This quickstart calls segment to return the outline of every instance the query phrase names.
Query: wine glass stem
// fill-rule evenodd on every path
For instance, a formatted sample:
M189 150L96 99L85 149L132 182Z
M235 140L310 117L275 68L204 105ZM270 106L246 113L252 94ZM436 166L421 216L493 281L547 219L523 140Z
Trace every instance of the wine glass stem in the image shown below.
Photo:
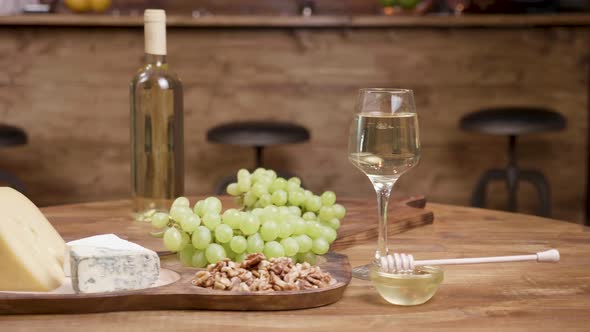
M377 199L379 216L378 239L378 248L375 254L377 261L380 257L388 254L388 245L387 214L388 204L392 188L399 177L384 177L380 176L378 177L370 177L377 195Z

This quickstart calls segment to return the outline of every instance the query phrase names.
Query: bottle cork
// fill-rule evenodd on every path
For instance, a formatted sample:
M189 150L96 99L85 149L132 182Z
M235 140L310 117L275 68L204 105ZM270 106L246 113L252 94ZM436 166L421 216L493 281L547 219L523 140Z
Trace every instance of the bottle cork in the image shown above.
M158 9L147 9L144 13L144 25L145 47L145 51L147 54L160 55L166 55L167 50L166 47L166 14L164 10Z

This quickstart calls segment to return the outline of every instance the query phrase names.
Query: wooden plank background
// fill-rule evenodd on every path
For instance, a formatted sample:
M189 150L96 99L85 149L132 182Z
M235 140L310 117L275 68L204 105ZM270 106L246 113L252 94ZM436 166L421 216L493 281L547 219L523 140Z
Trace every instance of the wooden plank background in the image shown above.
M402 177L395 189L396 195L425 194L431 201L466 205L477 177L486 169L505 164L506 138L463 133L457 129L459 117L478 108L503 105L540 105L555 108L567 117L570 125L565 132L524 136L519 142L520 165L543 170L552 185L554 217L580 222L583 214L588 147L588 103L590 35L588 28L553 28L529 29L314 29L168 29L168 47L171 66L185 82L186 191L190 194L210 194L215 182L241 167L252 167L255 154L247 149L209 144L204 140L207 128L233 120L268 119L297 122L310 128L312 139L307 144L268 148L266 162L269 167L294 171L314 191L331 189L344 196L374 196L370 182L347 161L346 141L357 90L362 87L407 87L415 90L423 144L423 157L418 167ZM0 169L14 172L27 183L29 196L40 205L123 198L129 194L129 131L128 82L142 62L143 32L137 28L1 27L0 32L0 122L23 126L31 136L29 146L0 150ZM522 185L519 198L524 212L534 211L537 201L532 187ZM502 183L491 187L492 208L503 208L506 197Z

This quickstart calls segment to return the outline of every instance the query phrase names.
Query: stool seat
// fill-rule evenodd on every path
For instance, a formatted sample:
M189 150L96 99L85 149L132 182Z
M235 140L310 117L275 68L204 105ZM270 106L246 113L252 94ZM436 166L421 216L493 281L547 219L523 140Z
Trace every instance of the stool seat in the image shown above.
M304 127L296 124L264 121L249 121L247 122L234 122L220 125L210 129L207 133L207 140L216 143L256 147L261 147L273 145L299 143L309 140L310 136L309 131Z
M496 135L506 135L515 136L530 133L563 130L566 126L566 120L561 114L544 108L528 107L500 107L486 109L468 114L461 118L460 122L460 126L463 130Z
M6 125L0 124L0 147L14 146L19 145L23 145L27 143L27 136L24 130L17 127Z

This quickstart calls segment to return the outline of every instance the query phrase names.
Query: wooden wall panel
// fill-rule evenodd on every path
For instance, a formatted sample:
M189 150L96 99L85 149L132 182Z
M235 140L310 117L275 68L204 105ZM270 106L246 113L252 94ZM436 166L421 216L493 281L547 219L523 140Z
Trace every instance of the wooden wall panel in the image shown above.
M486 168L502 166L505 162L506 138L469 134L457 130L458 119L464 114L482 107L504 105L541 105L555 108L568 117L569 127L565 132L523 136L519 143L520 165L540 169L547 175L553 188L554 217L576 221L582 219L588 148L588 84L589 30L582 28L553 28L549 29L461 29L245 30L170 29L168 38L170 65L179 73L185 84L185 112L187 191L191 194L210 193L216 181L240 168L253 166L254 154L246 149L209 144L205 139L206 129L232 120L271 119L301 123L311 130L312 138L309 143L267 149L267 166L295 171L313 191L332 189L340 195L374 197L369 181L348 163L346 153L347 134L357 90L362 87L407 87L415 90L424 150L420 166L402 177L395 189L396 195L425 194L433 201L466 205L476 179ZM41 205L128 197L129 188L129 146L128 81L142 62L143 40L141 29L1 28L0 38L0 121L22 126L30 133L31 143L26 147L0 150L0 168L16 173L27 183L31 197ZM523 211L534 211L536 200L532 188L523 185L520 195ZM491 187L492 207L503 207L506 196L503 185Z

